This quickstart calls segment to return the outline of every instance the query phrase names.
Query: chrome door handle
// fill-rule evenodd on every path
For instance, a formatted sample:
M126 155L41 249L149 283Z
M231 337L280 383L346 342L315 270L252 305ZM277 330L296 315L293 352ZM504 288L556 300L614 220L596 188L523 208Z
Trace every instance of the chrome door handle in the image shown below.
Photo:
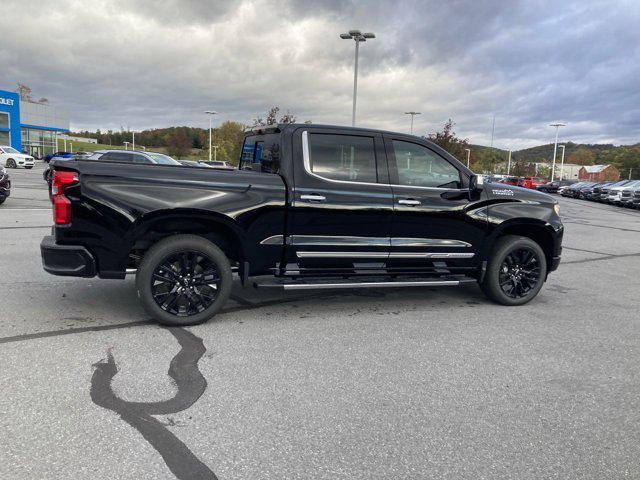
M421 205L421 202L417 200L411 199L400 199L402 200L398 200L398 204L410 206L416 206Z
M305 194L300 196L301 200L305 201L314 202L324 202L326 199L326 197L321 195L313 194Z

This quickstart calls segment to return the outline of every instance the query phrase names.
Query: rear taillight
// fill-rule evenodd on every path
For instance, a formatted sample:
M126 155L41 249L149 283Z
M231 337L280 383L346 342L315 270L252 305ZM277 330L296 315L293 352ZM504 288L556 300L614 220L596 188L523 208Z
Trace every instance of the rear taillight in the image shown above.
M51 198L53 205L53 216L55 225L63 225L71 223L72 217L71 202L65 195L66 189L72 186L77 185L79 181L77 173L66 171L56 171L54 170L51 183Z

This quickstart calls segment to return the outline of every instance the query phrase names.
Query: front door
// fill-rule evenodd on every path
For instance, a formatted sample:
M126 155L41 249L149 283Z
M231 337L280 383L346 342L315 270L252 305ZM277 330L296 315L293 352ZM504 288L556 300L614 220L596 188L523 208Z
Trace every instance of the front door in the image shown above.
M482 214L473 209L475 201L470 200L468 185L468 175L443 154L438 152L427 143L410 137L385 136L394 201L394 209L389 267L404 271L416 270L427 273L464 273L476 268L479 244L486 232L486 220Z
M343 274L376 273L384 269L390 246L390 223L393 210L393 197L388 181L388 171L382 135L358 129L346 135L344 130L314 128L298 129L293 138L294 173L295 185L293 189L292 209L288 219L284 270L289 274Z

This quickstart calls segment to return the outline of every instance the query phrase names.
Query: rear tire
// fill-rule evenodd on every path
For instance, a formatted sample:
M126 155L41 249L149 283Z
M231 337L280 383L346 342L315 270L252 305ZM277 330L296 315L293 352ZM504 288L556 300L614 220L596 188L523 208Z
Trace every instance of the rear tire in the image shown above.
M193 235L177 235L162 240L150 248L144 256L136 276L136 286L138 295L146 312L160 323L173 326L183 326L203 323L210 319L223 307L231 292L233 278L229 261L219 247L204 238Z
M505 236L498 239L489 257L486 273L480 286L487 297L492 300L503 305L512 306L522 305L532 300L539 292L546 278L547 270L546 258L544 252L539 244L527 237L515 236Z

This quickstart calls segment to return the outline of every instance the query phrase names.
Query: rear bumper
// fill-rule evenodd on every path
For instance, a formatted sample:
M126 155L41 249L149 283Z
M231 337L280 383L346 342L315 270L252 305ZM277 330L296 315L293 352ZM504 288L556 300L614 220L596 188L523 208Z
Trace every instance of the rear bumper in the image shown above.
M45 236L41 243L41 252L43 267L45 271L54 275L82 277L94 277L96 274L96 263L94 257L85 247L74 245L63 245L55 244L55 236Z

